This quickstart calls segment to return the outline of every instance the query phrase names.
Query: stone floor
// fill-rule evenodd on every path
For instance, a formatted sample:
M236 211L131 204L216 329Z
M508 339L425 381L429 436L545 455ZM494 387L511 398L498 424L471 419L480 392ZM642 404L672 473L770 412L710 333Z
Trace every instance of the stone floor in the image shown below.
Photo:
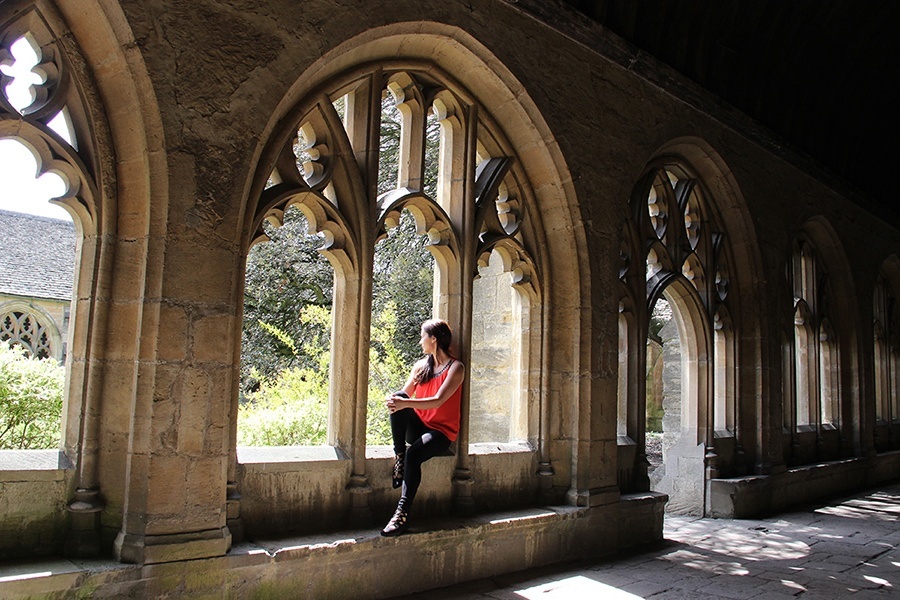
M733 520L670 516L666 517L664 544L656 548L605 562L571 564L473 582L429 592L428 600L528 600L635 599L639 598L704 600L721 598L767 600L802 598L822 600L850 598L900 598L900 483L762 520ZM422 594L403 598L424 598Z

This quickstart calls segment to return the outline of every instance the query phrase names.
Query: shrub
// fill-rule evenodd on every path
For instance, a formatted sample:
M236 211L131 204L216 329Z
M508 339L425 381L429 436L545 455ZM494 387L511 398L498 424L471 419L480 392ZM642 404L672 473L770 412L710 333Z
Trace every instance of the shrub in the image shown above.
M310 368L292 368L283 370L275 380L263 380L259 389L240 407L238 437L238 446L248 446L323 445L327 440L327 402L328 398L327 375Z
M58 447L61 439L61 419L65 374L65 368L52 359L39 359L28 356L24 349L0 341L0 449L48 449Z

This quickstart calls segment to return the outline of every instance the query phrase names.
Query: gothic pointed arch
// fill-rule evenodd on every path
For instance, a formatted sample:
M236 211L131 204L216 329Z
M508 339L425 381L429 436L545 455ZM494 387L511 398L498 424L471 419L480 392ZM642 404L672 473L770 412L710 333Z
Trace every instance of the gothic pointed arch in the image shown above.
M91 555L101 551L100 520L113 531L124 522L129 498L147 497L127 480L125 463L130 461L129 436L111 432L131 431L129 415L140 414L142 409L111 409L103 399L113 394L126 407L140 405L136 374L138 362L110 361L109 356L130 356L147 316L160 310L157 302L145 313L143 301L159 273L146 273L140 268L147 256L150 236L158 239L165 224L165 177L160 177L162 128L140 54L126 52L135 42L117 4L13 0L5 3L0 29L0 61L3 65L3 90L15 75L6 70L22 58L13 46L24 39L37 59L25 104L13 103L6 94L0 102L0 137L15 137L35 155L39 173L52 172L64 181L66 192L53 201L67 210L75 222L77 246L71 322L69 329L67 385L62 449L74 465L73 496L67 499L72 520L71 543L79 554ZM141 353L149 357L156 331L145 334ZM117 335L109 336L110 322L115 322ZM149 175L154 161L158 176ZM101 446L110 453L102 458ZM158 290L148 295L158 298Z
M900 296L900 260L895 254L886 258L880 266L873 295L874 400L875 404L874 411L875 429L874 442L876 451L883 452L897 448L900 443L900 306L897 301Z
M619 273L624 287L620 308L625 308L626 319L620 318L620 352L625 338L629 358L620 357L619 366L645 371L648 361L643 347L650 327L651 310L660 298L668 301L678 326L679 341L683 346L681 397L683 414L691 415L680 426L705 448L699 459L706 469L694 475L696 487L720 473L739 473L746 469L744 439L752 449L760 432L740 417L759 408L741 404L741 352L757 355L760 348L741 347L745 315L736 290L747 290L750 298L761 296L752 275L760 263L753 227L739 189L722 158L704 141L683 137L663 146L634 186L623 236ZM627 480L626 489L646 489L645 470L656 468L646 460L643 401L649 393L639 379L620 391L620 422L627 422L626 433L636 444L634 468L620 460L620 485ZM752 332L763 326L751 310L748 326ZM704 495L697 495L693 510L706 511ZM622 468L630 468L632 477L622 477ZM633 298L636 305L633 316L628 314Z
M792 291L793 317L792 352L793 356L792 391L785 395L785 412L796 416L790 431L790 461L794 464L804 464L815 460L834 459L855 454L866 443L862 428L865 421L858 386L858 369L854 357L860 355L855 349L858 343L858 308L852 294L841 293L840 290L854 289L853 278L840 240L833 228L824 218L816 217L804 223L794 241L788 271Z
M560 427L582 428L584 422L553 423L548 415L548 373L553 356L548 352L547 323L553 311L568 315L575 305L553 304L553 298L575 299L581 292L579 229L571 224L575 214L570 182L547 127L510 75L473 39L457 29L434 23L404 24L365 32L323 56L290 90L270 120L256 152L254 172L244 192L243 252L260 236L260 223L277 218L291 202L327 218L315 220L316 226L341 242L323 252L341 252L345 266L336 270L333 322L332 383L329 442L347 462L349 475L343 486L332 491L331 508L342 506L353 515L368 510L372 488L366 466L376 450L366 448L368 341L372 318L372 269L375 244L399 224L402 214L410 214L426 248L435 258L433 314L450 322L460 359L475 370L473 319L483 315L473 304L473 282L496 256L501 293L513 299L513 311L516 385L505 436L513 452L535 453L543 475L568 481L575 459L551 465L548 442ZM399 112L400 136L394 184L386 191L379 190L379 126L384 98ZM470 466L480 450L457 452L452 501L464 510L474 502ZM466 378L459 449L467 448L471 420L485 418L469 401L471 378ZM427 129L438 127L438 162L429 164ZM547 223L576 235L547 238ZM584 491L591 489L587 470L576 477ZM436 186L426 185L426 169L436 169ZM249 511L244 522L254 529L261 522ZM460 68L471 63L492 65L484 69ZM439 44L442 50L437 60L431 51ZM548 489L537 477L530 485ZM403 55L396 55L397 41L402 41ZM317 511L317 506L300 506L301 511ZM487 505L502 500L485 498Z

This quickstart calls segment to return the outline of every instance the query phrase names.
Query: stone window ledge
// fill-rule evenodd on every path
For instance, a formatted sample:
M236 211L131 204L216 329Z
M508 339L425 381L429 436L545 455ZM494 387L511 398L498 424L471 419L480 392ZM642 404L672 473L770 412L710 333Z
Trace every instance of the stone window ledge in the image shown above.
M65 477L65 472L75 467L61 450L52 449L50 450L0 450L0 483L31 481L62 481Z
M237 447L237 462L244 465L255 464L273 464L344 461L349 459L339 448L332 446L280 446L276 447Z
M532 453L536 450L530 443L522 441L517 442L495 442L475 443L469 444L469 455L475 455L515 454L522 453Z
M475 456L532 453L536 450L529 442L520 441L518 442L508 442L474 443L469 445L469 456ZM391 446L383 445L377 446L368 446L366 449L366 459L393 459L393 450ZM440 456L451 456L455 454L451 445L451 449Z

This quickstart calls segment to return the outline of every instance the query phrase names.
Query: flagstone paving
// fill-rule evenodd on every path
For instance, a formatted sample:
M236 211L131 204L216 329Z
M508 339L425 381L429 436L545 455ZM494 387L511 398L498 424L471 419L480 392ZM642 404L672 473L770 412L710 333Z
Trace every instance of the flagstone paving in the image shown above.
M429 592L429 600L491 600L672 599L708 600L721 598L767 600L798 598L822 600L853 598L863 599L900 598L900 483L765 519L753 520L708 519L667 515L664 530L665 542L657 547L624 557L591 563L570 564L472 582Z

